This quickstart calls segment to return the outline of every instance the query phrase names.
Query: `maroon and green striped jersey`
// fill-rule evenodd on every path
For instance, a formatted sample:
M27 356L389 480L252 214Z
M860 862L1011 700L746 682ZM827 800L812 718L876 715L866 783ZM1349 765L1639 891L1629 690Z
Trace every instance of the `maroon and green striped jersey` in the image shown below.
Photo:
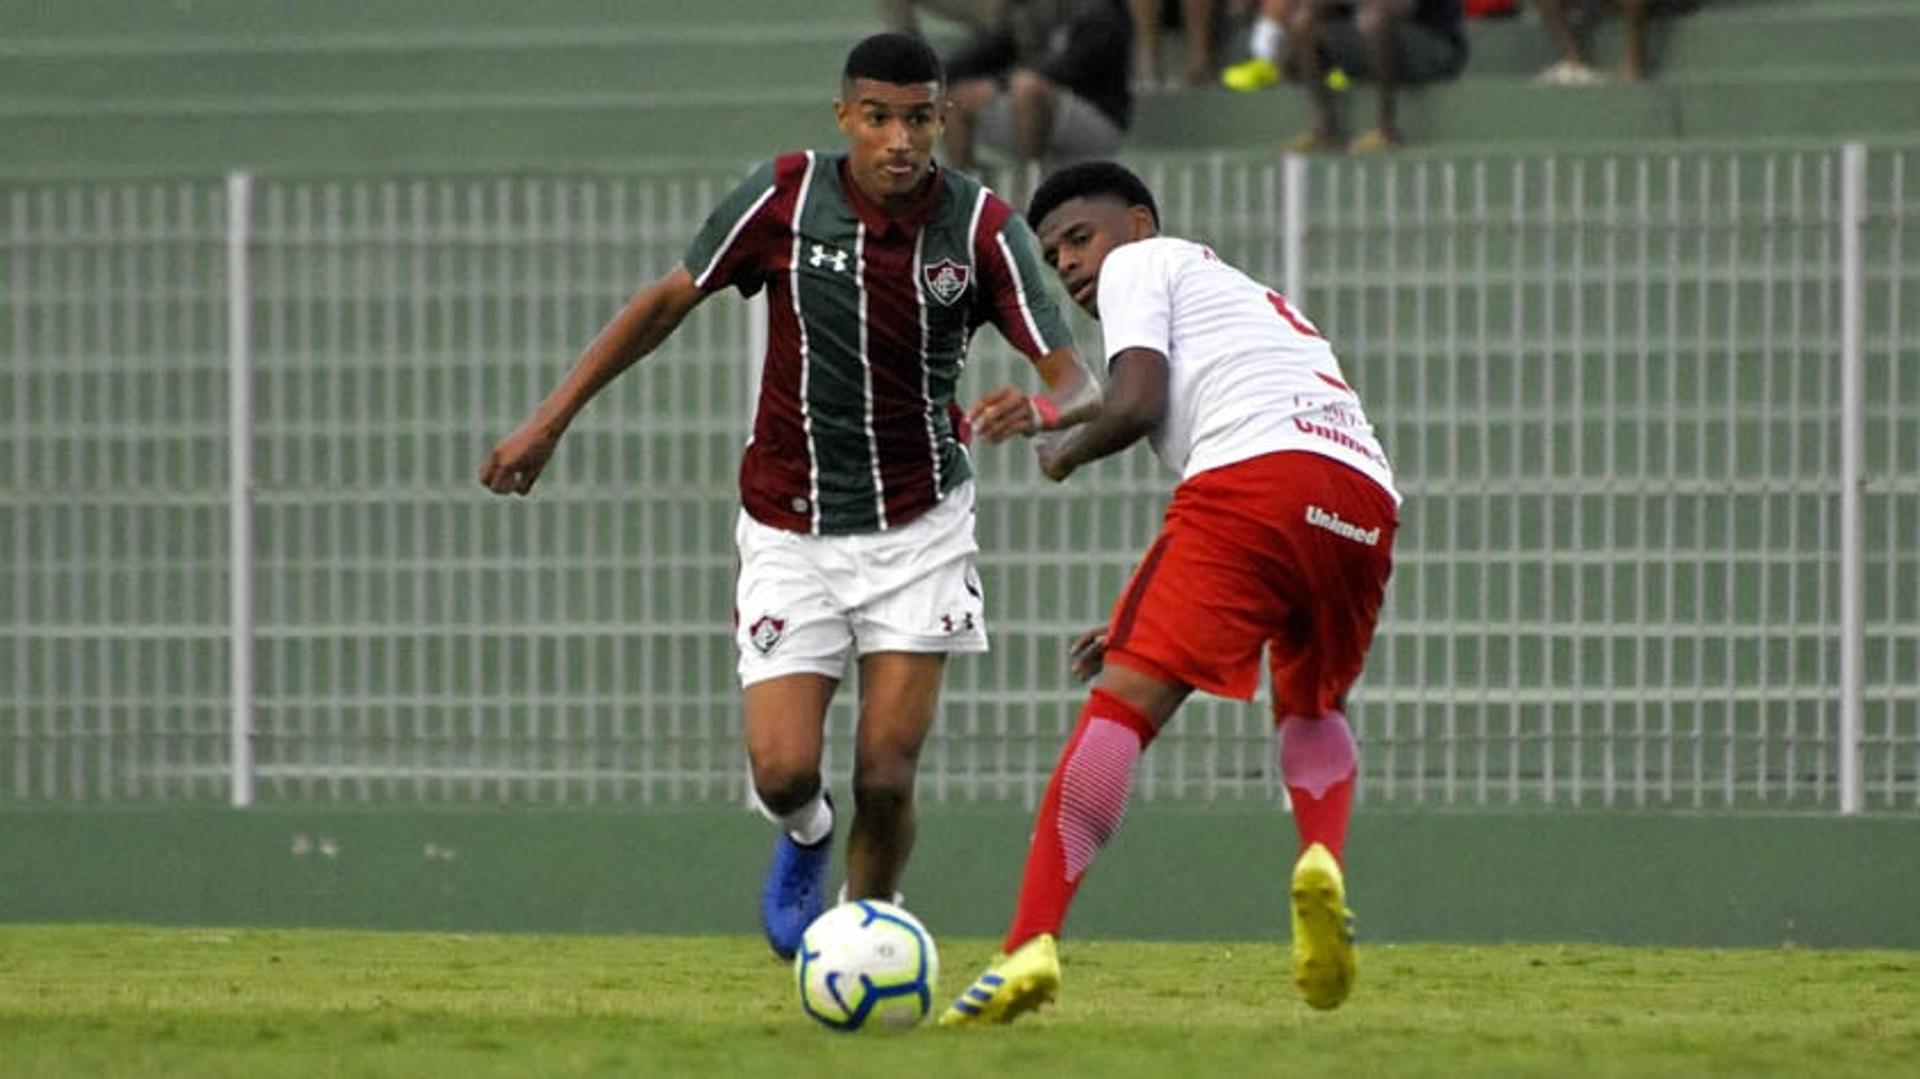
M1027 226L1000 197L960 173L936 169L916 203L892 217L861 193L848 175L844 156L804 152L783 155L760 166L713 210L686 255L684 263L703 292L735 287L748 296L765 289L769 332L756 416L739 474L743 507L771 527L821 534L865 533L899 527L926 511L972 473L953 398L973 332L987 322L1032 360L1071 341L1065 323L1044 282L1038 244Z

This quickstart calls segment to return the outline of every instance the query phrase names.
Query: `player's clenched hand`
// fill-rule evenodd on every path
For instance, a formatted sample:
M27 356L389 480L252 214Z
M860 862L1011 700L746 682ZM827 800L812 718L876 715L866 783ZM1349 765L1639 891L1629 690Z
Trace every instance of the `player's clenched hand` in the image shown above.
M975 433L988 442L999 442L1018 435L1034 434L1033 410L1025 393L1013 386L1003 386L983 396L968 412L968 419Z
M1070 673L1078 680L1084 682L1090 680L1099 674L1103 666L1104 654L1107 642L1107 627L1101 626L1082 633L1069 646Z
M480 483L496 494L525 494L529 492L557 446L558 438L543 425L527 423L500 441L491 451L480 473Z

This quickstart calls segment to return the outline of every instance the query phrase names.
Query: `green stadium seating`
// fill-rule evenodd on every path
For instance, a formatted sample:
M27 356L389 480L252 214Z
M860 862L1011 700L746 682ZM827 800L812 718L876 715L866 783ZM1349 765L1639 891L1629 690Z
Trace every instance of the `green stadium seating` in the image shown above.
M819 0L777 22L754 0L517 3L410 0L374 5L326 5L210 0L163 4L102 0L49 4L0 3L9 34L0 48L0 139L9 147L0 176L208 174L231 169L354 173L462 169L550 169L647 162L737 165L777 146L831 143L832 76L848 42L878 25L872 0ZM1419 145L1612 144L1658 139L1733 139L1900 135L1920 130L1920 6L1903 0L1710 0L1700 12L1655 23L1656 80L1640 86L1541 88L1529 81L1554 52L1532 15L1471 24L1473 58L1461 80L1410 92L1403 124ZM1207 88L1143 96L1131 146L1147 153L1273 146L1306 122L1302 95L1287 88L1248 96ZM1622 47L1616 22L1595 33L1596 60L1610 65ZM1370 90L1358 86L1345 105L1358 122L1370 108Z

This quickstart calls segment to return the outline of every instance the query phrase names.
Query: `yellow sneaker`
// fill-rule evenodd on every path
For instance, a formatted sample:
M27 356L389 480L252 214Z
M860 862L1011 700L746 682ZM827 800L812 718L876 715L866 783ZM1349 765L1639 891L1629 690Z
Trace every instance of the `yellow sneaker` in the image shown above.
M1330 1010L1339 1006L1348 996L1357 973L1352 938L1352 912L1345 907L1343 875L1339 866L1325 846L1315 842L1299 857L1293 872L1291 886L1292 953L1295 983L1304 1000L1315 1009Z
M1281 80L1278 66L1271 61L1256 57L1226 67L1221 74L1221 84L1232 90L1240 92L1252 92L1273 87Z
M1055 937L1041 933L991 965L941 1016L938 1024L943 1027L977 1024L1009 1023L1019 1016L1053 1000L1061 980Z

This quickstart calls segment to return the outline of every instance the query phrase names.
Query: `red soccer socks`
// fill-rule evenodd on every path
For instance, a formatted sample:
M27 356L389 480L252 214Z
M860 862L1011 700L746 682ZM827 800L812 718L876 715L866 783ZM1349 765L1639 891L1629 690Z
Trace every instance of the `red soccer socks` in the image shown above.
M1133 766L1156 732L1148 719L1125 701L1097 688L1090 695L1055 768L1038 813L1015 916L1004 945L1008 953L1038 933L1058 934L1080 881L1102 847L1117 833L1124 819L1133 777Z
M1302 851L1315 842L1324 844L1337 861L1344 862L1343 849L1348 830L1356 768L1355 745L1344 714L1334 711L1316 719L1291 714L1280 723L1278 756L1281 772L1288 790Z

